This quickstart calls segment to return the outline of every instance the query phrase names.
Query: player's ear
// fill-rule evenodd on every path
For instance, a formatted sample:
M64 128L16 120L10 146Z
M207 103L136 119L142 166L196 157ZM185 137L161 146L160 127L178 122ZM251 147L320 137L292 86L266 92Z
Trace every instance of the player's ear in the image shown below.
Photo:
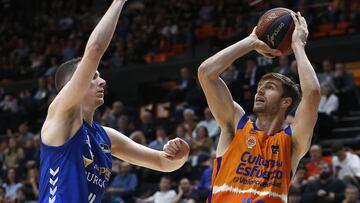
M292 102L292 98L290 97L284 97L286 98L282 98L281 105L283 108L287 108L291 106Z

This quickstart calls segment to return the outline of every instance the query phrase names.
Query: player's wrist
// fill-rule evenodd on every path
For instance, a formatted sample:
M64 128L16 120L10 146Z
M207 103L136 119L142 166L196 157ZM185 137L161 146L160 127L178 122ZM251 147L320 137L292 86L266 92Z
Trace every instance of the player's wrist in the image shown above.
M255 34L251 33L253 34L251 34L244 40L248 40L247 41L249 44L252 50L256 50L260 45L260 41Z
M306 42L298 41L294 41L296 42L293 42L291 46L294 52L300 49L304 49Z

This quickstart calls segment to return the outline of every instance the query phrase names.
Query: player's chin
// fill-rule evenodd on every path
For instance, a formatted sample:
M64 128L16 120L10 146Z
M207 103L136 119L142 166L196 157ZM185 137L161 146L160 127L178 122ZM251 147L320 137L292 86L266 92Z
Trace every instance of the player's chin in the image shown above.
M104 98L98 98L96 102L96 106L98 107L104 104Z
M253 107L253 112L256 113L260 113L264 112L265 108L265 106L264 105L260 105L255 103Z

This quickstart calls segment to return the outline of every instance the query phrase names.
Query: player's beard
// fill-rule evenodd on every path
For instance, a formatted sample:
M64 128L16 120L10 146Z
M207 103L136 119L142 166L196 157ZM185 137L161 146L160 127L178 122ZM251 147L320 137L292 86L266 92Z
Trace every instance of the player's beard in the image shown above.
M262 113L277 113L279 111L280 105L280 101L276 102L265 102L260 105L256 105L255 103L257 102L254 102L253 111L253 112L257 114Z

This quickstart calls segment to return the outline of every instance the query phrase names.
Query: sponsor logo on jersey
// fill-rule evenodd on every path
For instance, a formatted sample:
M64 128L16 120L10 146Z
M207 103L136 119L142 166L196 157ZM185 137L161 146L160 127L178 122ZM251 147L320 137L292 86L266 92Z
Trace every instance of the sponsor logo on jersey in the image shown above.
M280 149L279 145L272 145L271 148L273 154L275 154L279 153Z
M103 152L106 153L111 153L110 148L107 144L101 143L100 145Z
M256 138L253 136L249 136L247 140L247 144L249 149L252 149L256 144Z

